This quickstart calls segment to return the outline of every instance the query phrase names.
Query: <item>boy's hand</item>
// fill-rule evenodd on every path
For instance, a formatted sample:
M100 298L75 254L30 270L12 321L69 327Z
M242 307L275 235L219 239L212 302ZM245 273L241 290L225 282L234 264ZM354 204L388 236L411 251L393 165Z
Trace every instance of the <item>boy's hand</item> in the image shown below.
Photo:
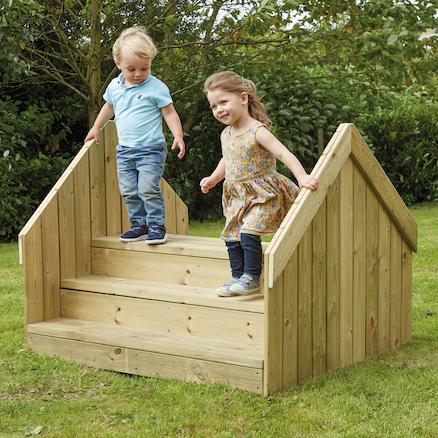
M310 189L311 191L315 191L318 189L319 185L319 181L315 178L307 174L304 175L297 178L300 187Z
M175 137L173 143L171 147L171 150L175 150L178 146L179 149L178 158L181 159L185 156L185 144L183 138L184 137Z
M214 181L213 181L211 177L204 177L200 182L200 187L203 194L208 193L210 189L212 189L216 185Z
M94 126L93 126L88 133L84 140L84 142L86 142L93 139L95 140L96 144L99 144L99 140L100 130L98 127Z

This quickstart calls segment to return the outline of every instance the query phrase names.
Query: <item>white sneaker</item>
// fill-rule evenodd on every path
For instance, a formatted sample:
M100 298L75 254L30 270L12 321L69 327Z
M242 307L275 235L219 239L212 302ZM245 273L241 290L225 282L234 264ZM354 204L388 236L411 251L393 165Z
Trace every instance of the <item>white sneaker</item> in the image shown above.
M220 287L216 289L216 294L221 297L227 297L239 295L237 293L233 292L230 291L230 286L238 282L239 278L232 278L232 279L226 282Z
M245 273L238 279L238 281L234 283L229 287L229 291L238 295L245 295L250 294L256 292L260 290L260 282L259 277L254 277L249 274Z

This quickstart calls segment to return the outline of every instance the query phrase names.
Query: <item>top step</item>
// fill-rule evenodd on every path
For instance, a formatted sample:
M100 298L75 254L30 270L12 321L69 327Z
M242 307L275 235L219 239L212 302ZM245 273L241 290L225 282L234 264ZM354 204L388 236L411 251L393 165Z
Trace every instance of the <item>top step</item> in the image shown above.
M121 242L118 236L105 236L92 239L91 246L98 248L104 248L136 251L143 252L151 252L159 254L165 254L180 255L207 258L227 260L228 256L226 246L223 240L219 238L215 238L198 236L182 235L168 234L168 240L165 244L155 245L147 245L144 241L127 243ZM268 243L262 242L262 246L263 250L267 247Z
M168 234L168 240L165 244L155 245L148 245L143 241L127 243L121 242L118 236L105 236L92 239L92 246L98 248L105 248L143 252L151 252L159 254L164 254L179 255L217 259L229 259L224 241L218 238Z

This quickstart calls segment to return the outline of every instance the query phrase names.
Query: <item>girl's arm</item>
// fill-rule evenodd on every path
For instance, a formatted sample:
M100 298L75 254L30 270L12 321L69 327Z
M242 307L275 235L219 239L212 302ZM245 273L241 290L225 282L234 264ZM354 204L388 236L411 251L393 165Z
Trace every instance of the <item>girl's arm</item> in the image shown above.
M94 139L97 144L99 144L99 136L100 130L105 124L108 121L114 116L113 106L109 103L105 103L102 107L92 127L85 138L84 142Z
M178 158L183 158L185 154L185 146L183 138L183 130L179 116L174 107L172 103L160 109L165 120L167 125L174 136L174 140L171 149L174 150L177 146L179 149Z
M288 150L268 129L262 126L256 131L256 140L261 146L270 152L290 169L295 177L300 187L308 188L313 191L318 189L319 181L313 177L307 174L297 157Z
M200 185L201 191L204 193L208 193L208 191L214 187L225 178L225 161L222 157L215 170L209 177L205 177L201 180Z

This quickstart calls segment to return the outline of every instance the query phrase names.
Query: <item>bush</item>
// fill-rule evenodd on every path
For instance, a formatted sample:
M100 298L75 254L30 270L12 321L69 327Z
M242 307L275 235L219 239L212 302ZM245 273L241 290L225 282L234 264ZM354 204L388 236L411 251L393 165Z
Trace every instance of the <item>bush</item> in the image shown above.
M68 164L68 160L61 157L49 157L40 153L35 157L28 160L23 159L13 162L9 162L5 159L0 159L0 242L4 242L15 240L18 234L27 221L50 190L65 168Z
M438 104L430 105L405 105L395 109L379 111L361 121L359 125L375 155L404 201L408 205L420 202L438 200Z
M80 125L86 112L80 110L80 105L73 96L59 94L56 89L48 90L53 94L46 98L39 96L37 91L42 91L43 86L38 86L34 96L29 95L26 101L14 100L8 96L0 96L0 241L8 241L16 238L18 233L52 187L82 142L78 142L84 135L86 127Z

